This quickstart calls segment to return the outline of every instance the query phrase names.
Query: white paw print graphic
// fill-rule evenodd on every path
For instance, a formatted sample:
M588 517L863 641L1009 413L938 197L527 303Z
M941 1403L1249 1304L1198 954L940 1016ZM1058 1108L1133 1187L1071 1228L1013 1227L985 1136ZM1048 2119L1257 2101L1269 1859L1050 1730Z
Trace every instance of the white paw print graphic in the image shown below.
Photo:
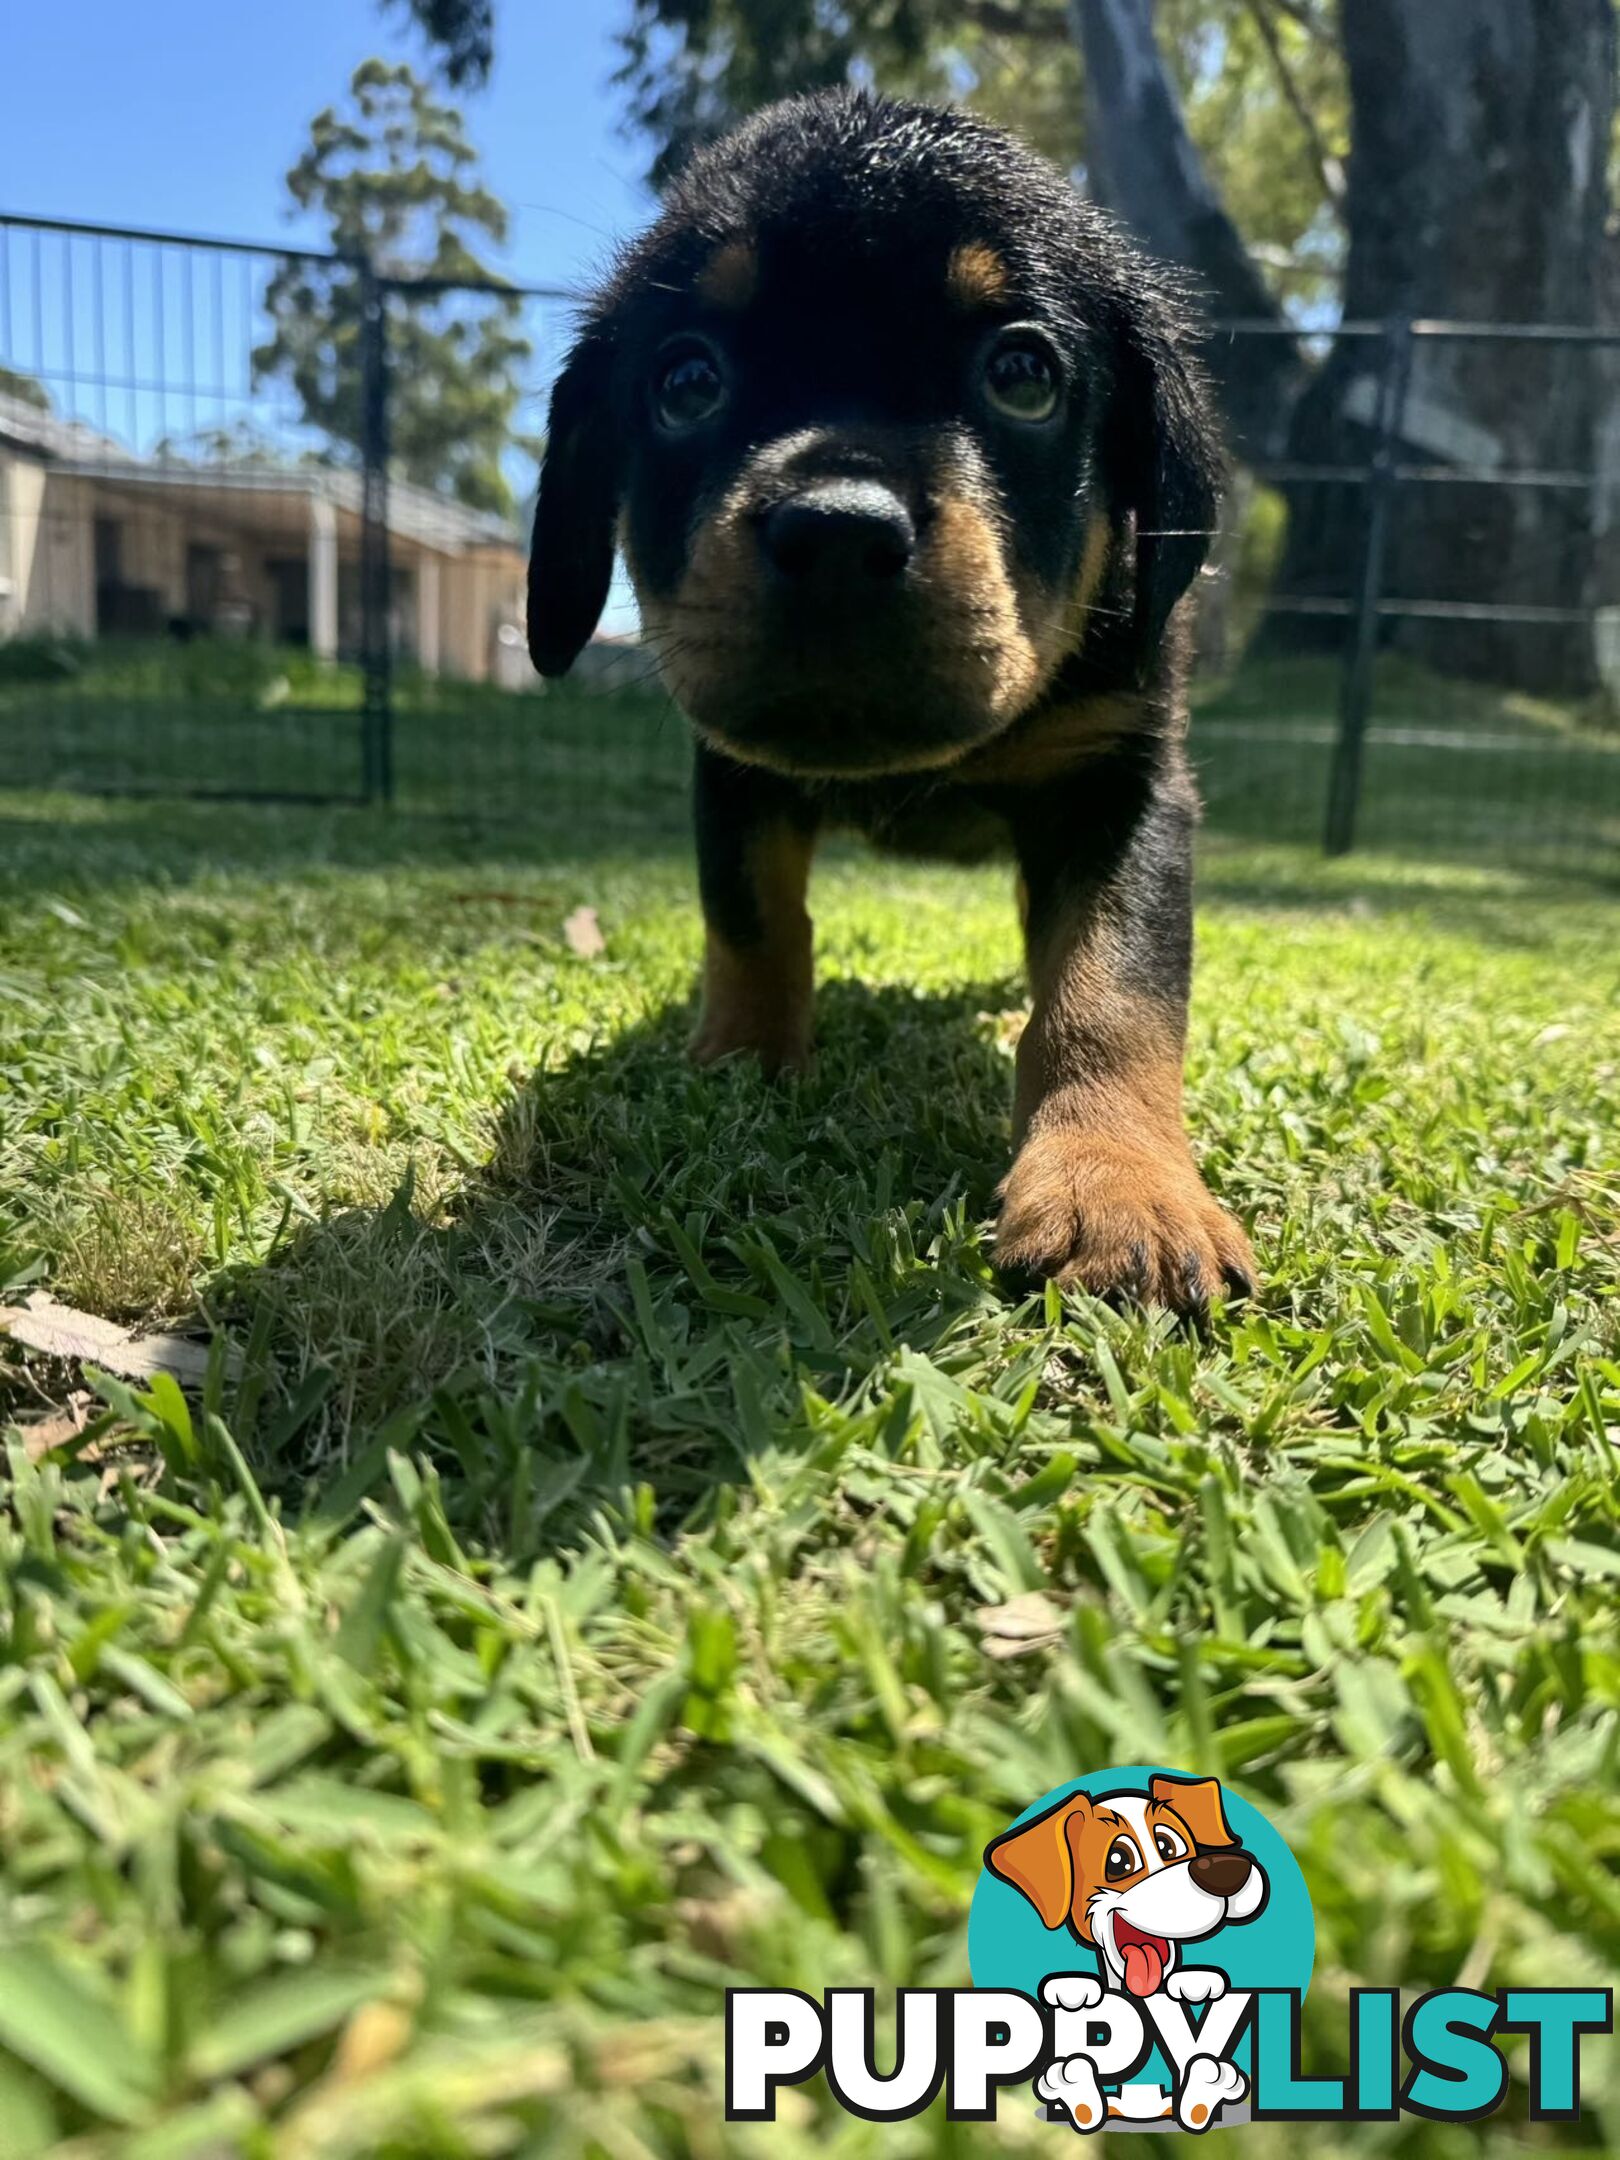
M1049 2006L1069 2011L1079 2011L1096 2007L1102 2000L1104 1992L1100 1978L1079 1974L1051 1974L1042 1982L1041 1997Z
M1176 2117L1182 2129L1197 2132L1207 2129L1216 2118L1222 2106L1241 2100L1247 2090L1247 2080L1234 2064L1199 2054L1188 2065L1176 2099Z
M1036 2091L1039 2097L1068 2118L1073 2128L1080 2133L1094 2132L1102 2126L1107 2112L1094 2066L1086 2055L1057 2060L1046 2069L1036 2082Z

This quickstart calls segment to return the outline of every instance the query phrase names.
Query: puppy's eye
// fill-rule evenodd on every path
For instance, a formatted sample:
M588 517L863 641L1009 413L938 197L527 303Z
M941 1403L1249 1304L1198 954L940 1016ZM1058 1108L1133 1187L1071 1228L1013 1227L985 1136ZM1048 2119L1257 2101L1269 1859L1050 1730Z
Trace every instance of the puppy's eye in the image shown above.
M1187 1848L1181 1838L1172 1830L1161 1826L1155 1832L1155 1847L1161 1860L1167 1863L1172 1863L1185 1856Z
M654 382L654 405L657 419L667 430L678 431L692 428L715 416L726 399L726 385L716 358L707 347L686 343L661 360Z
M1105 1879L1116 1880L1137 1872L1142 1864L1140 1855L1133 1841L1127 1837L1121 1836L1112 1842L1105 1859Z
M1042 341L1027 333L1011 333L993 348L984 366L985 391L992 405L1006 417L1035 424L1051 417L1059 401L1061 381L1055 360Z

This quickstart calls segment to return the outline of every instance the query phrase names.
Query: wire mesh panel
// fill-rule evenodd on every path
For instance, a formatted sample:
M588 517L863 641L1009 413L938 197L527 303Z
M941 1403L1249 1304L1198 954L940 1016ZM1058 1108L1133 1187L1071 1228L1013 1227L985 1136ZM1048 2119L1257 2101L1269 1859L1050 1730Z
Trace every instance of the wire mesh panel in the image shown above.
M1620 582L1612 506L1620 471L1605 471L1606 417L1620 388L1620 339L1578 330L1404 322L1350 326L1297 341L1302 376L1270 442L1241 444L1216 549L1216 578L1200 599L1193 741L1212 832L1243 838L1279 837L1409 854L1455 853L1535 867L1620 875L1620 741L1613 633ZM1274 328L1237 326L1214 333L1222 367L1232 368Z
M338 665L353 605L351 560L359 537L358 456L307 427L296 391L263 368L267 289L288 258L265 250L0 220L0 731L9 781L71 788L332 798L360 793L357 683Z
M542 683L529 664L526 635L526 546L551 382L563 358L571 330L571 311L560 295L520 294L497 330L515 349L518 387L498 476L509 506L506 533L460 558L429 559L404 536L396 478L389 535L394 575L405 608L392 698L393 800L400 808L523 817L543 844L567 845L581 818L632 846L655 834L685 833L691 757L688 727L661 688L651 654L637 639L635 610L624 578L617 581L598 634L563 681ZM400 284L389 294L396 383L419 309L440 305L440 290ZM461 289L469 302L509 296Z
M388 802L403 810L519 817L562 844L581 815L632 844L682 828L690 755L687 729L660 688L621 581L599 634L563 685L538 683L524 641L525 540L549 386L569 330L563 295L495 283L388 278L357 258L0 217L0 756L10 785ZM1300 333L1269 324L1218 327L1207 348L1218 385L1266 373L1286 382L1269 439L1240 441L1212 565L1197 599L1193 748L1213 838L1467 855L1616 875L1620 859L1620 452L1605 416L1620 402L1620 339L1573 329L1400 322Z
M1418 323L1407 327L1412 361L1389 426L1390 561L1371 602L1382 649L1366 738L1357 844L1414 849L1429 805L1451 846L1486 859L1613 873L1620 868L1620 731L1615 725L1616 682L1605 636L1620 589L1609 502L1620 475L1602 470L1608 413L1620 388L1620 343L1599 333L1549 335L1536 328Z

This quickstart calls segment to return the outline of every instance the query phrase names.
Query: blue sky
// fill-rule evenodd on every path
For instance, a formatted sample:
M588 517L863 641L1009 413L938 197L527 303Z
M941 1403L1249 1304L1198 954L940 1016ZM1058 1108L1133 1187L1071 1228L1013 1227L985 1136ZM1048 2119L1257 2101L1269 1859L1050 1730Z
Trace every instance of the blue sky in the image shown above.
M254 240L323 240L309 220L288 219L283 180L319 107L340 100L355 65L372 54L425 60L412 24L374 0L279 0L267 7L236 0L52 0L44 6L1 0L6 100L0 135L0 209ZM617 60L612 36L629 0L497 0L497 63L489 88L462 99L489 181L511 211L511 244L499 266L519 281L581 289L601 267L612 243L646 222L653 200L640 181L646 152L619 134L619 103L608 82ZM151 397L118 397L42 366L57 404L146 448L160 421ZM54 251L45 251L47 341L60 356L61 276ZM604 618L604 629L630 629L636 611L621 573ZM15 363L32 366L20 297L27 286L19 249ZM232 367L246 368L247 332L233 327ZM144 372L153 372L150 324L137 331ZM164 405L163 424L186 421L184 398ZM514 486L527 486L528 463L514 456ZM207 407L192 420L230 417Z
M339 98L355 65L373 53L421 59L411 25L373 0L276 0L268 7L237 0L52 0L42 5L10 0L4 9L5 116L0 129L0 208L256 239L300 236L284 215L282 176L297 154L314 111ZM497 0L497 67L489 89L465 99L470 132L485 156L489 180L513 213L513 242L505 268L525 281L578 286L599 266L609 241L637 227L650 205L639 179L645 153L618 134L619 104L607 81L616 62L612 38L629 0Z

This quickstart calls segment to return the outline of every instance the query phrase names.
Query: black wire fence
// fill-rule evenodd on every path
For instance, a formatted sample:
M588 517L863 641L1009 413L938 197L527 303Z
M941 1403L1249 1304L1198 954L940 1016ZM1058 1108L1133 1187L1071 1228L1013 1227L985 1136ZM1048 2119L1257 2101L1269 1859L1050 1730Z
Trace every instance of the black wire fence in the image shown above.
M352 804L527 819L542 844L632 846L683 835L690 751L685 726L660 690L624 591L568 682L542 687L529 668L523 636L524 531L546 389L569 333L569 296L545 289L405 281L340 256L0 215L0 785ZM1216 372L1271 361L1284 334L1298 383L1277 440L1244 453L1199 599L1192 746L1215 842L1287 841L1620 874L1620 336L1582 328L1403 321L1305 333L1231 323L1211 333ZM489 305L516 322L511 440L472 501L409 478L398 423L423 384L400 376L413 314L474 343ZM290 268L331 314L276 350Z

